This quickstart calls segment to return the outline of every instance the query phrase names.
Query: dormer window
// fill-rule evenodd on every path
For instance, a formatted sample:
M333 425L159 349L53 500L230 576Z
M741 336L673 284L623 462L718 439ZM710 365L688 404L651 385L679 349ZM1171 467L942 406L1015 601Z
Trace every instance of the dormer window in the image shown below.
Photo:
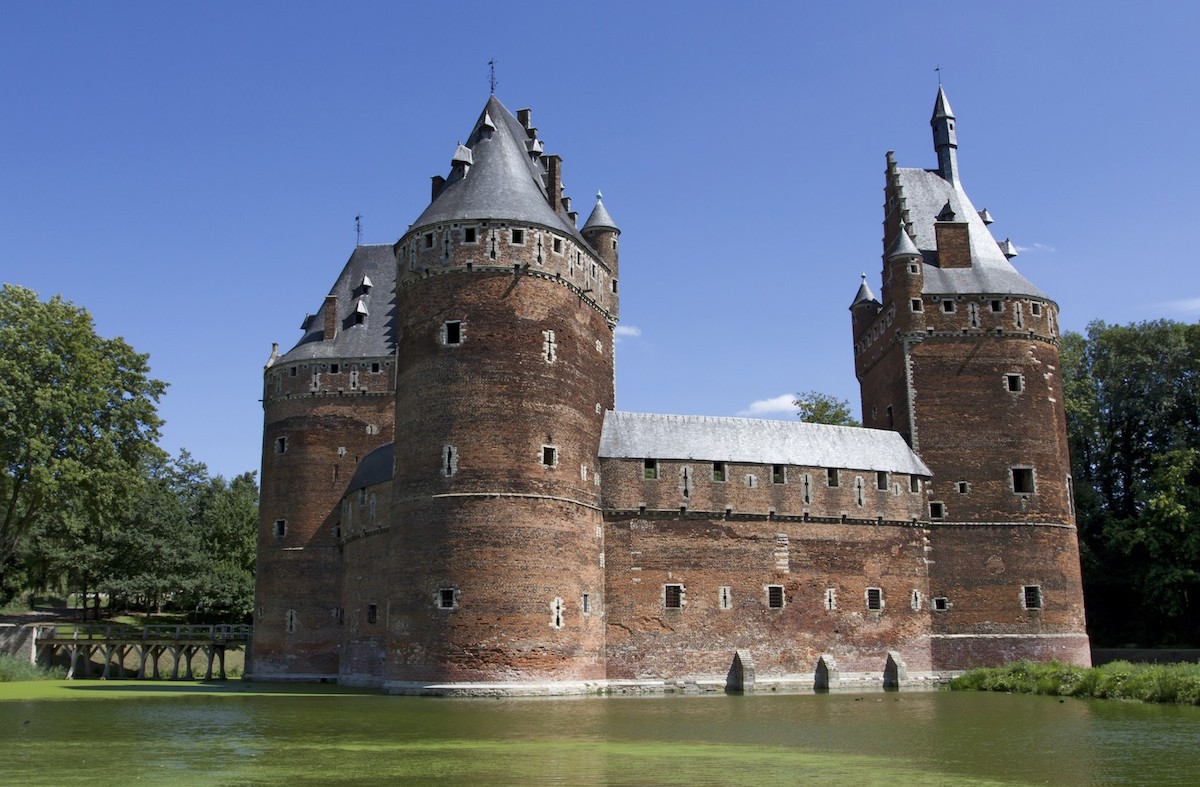
M354 324L359 325L364 324L369 313L366 305L364 301L360 299L356 303L354 311Z
M369 276L364 275L359 284L358 288L360 295L369 294L373 284L369 277Z

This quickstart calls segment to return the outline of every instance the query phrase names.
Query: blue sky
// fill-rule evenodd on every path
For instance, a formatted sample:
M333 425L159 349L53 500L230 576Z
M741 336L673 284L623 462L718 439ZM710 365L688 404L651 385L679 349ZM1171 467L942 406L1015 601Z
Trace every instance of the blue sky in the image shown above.
M993 232L1023 249L1013 264L1060 303L1063 325L1200 317L1200 286L1193 238L1200 198L1198 3L1047 3L540 3L519 3L7 3L0 7L0 280L67 297L92 312L102 335L125 337L171 386L161 405L164 448L185 448L224 476L260 467L261 373L273 340L291 348L306 312L315 312L355 244L354 216L362 214L364 243L394 242L428 202L430 175L442 174L487 99L487 60L497 59L498 97L512 110L530 106L547 152L563 155L566 190L585 217L599 188L622 231L622 336L617 359L618 408L648 412L793 417L755 404L815 388L858 403L847 308L863 271L878 288L885 151L894 149L900 166L934 166L929 124L939 67L957 118L963 183L976 206L994 214Z

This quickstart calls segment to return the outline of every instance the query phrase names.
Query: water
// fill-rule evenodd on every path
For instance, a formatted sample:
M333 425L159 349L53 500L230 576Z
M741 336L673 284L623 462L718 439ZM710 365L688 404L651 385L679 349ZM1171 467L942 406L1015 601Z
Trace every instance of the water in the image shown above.
M488 784L795 784L803 781L845 785L1134 784L1200 784L1200 708L987 694L932 692L725 697L469 700L387 697L326 691L253 693L243 684L199 694L193 684L104 684L80 682L54 690L53 699L16 700L0 685L0 784L330 784L353 783Z

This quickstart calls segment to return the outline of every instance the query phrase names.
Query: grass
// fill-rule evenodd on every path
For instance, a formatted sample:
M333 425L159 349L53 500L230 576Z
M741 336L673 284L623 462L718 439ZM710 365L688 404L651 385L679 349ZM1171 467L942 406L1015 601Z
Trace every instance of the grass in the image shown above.
M1200 663L1151 664L1133 664L1127 661L1118 661L1092 668L1083 668L1056 662L1044 663L1018 661L996 668L980 668L969 671L950 682L951 690L997 691L1002 692L1194 705L1200 705Z
M66 670L58 668L47 668L31 664L28 660L4 653L0 653L0 683L9 682L46 680L59 680L65 677Z

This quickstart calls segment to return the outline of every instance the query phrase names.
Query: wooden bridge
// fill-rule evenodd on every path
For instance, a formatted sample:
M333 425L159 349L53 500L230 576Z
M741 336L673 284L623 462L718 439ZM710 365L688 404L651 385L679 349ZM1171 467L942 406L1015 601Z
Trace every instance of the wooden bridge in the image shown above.
M227 650L247 650L253 631L252 625L149 625L142 627L114 624L86 624L57 623L35 626L34 645L35 659L40 663L53 663L65 652L68 662L67 680L77 677L93 677L93 659L99 655L102 665L101 679L135 677L139 679L196 679L192 661L198 653L204 657L203 679L211 681L216 665L218 679L226 680L225 657ZM160 669L160 658L166 654L171 662L170 675ZM135 659L136 669L127 669L124 664L131 654Z

